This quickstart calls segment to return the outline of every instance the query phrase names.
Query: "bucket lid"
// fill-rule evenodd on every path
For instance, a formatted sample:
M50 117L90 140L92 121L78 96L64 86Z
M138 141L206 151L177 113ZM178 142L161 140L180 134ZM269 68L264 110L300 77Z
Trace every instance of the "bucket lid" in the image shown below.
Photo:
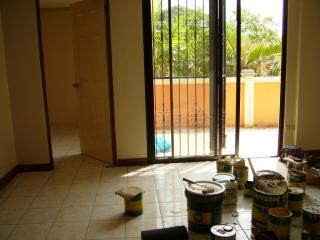
M304 213L305 212L316 215L320 215L320 206L312 205L310 205L303 208Z
M268 210L268 214L271 216L281 218L290 218L292 216L292 212L289 209L280 207L274 207L276 208L271 208Z
M233 226L227 225L216 225L211 228L211 232L214 236L223 237L230 237L235 236L236 232L236 231Z
M264 170L262 171L258 171L254 183L254 190L262 193L272 195L276 195L283 194L287 192L287 184L283 176L280 174L276 172L268 170Z
M225 191L225 187L220 183L216 182L204 181L197 181L193 183L189 183L186 187L186 191L190 193L190 194L202 196L211 196L220 194L224 192ZM208 189L212 189L215 191L211 191L207 193L203 193L203 190L207 190Z
M294 187L289 187L288 189L288 193L293 195L297 195L304 194L304 190L302 188Z
M217 174L213 177L213 181L222 182L228 182L232 180L236 180L235 179L234 175L227 173L219 173Z

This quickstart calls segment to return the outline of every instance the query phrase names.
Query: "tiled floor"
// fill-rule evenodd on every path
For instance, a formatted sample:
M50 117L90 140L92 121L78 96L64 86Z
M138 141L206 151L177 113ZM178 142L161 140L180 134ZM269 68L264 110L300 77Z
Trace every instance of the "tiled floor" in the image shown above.
M53 172L21 173L4 189L0 193L0 239L7 239L11 240L18 239L29 240L46 239L50 240L59 239L63 240L94 239L138 239L142 230L167 227L178 225L187 225L186 200L184 194L184 186L181 177L187 177L194 180L201 179L209 181L216 172L215 162L160 164L147 166L107 168L102 162L78 155L70 155L75 149L65 148L66 153L64 157L61 149L56 161L56 167ZM244 198L241 190L237 206L224 208L222 223L234 224L237 230L237 239L250 239L251 217L251 199ZM144 196L144 215L134 218L124 216L123 200L114 194L115 190L130 185L142 186L146 192ZM286 170L276 159L256 159L255 164L256 169L277 169L282 172ZM320 192L319 188L309 187L307 191L306 202L315 201ZM299 230L301 219L294 219L292 230L292 239L300 239ZM208 237L190 232L191 239L208 239ZM239 211L239 216L236 220L230 213L235 210Z

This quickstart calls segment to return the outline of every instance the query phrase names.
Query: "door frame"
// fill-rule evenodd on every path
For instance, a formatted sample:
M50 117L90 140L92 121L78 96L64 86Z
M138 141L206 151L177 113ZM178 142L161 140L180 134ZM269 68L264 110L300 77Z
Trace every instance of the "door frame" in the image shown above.
M118 165L117 153L116 142L115 119L114 102L113 79L112 62L112 52L111 37L110 14L110 4L109 0L104 0L105 24L106 48L106 56L108 72L109 101L110 113L111 131L112 153L113 157L112 161L114 166ZM48 145L49 149L49 154L50 164L54 169L54 163L52 147L51 136L50 121L49 112L47 91L46 84L46 77L45 70L43 41L42 37L41 18L40 0L35 0L36 12L37 30L39 46L39 53L41 73L42 85L44 104L45 118L46 124Z
M148 163L165 162L204 161L212 160L225 155L198 157L178 157L174 158L170 157L157 160L155 156L155 128L154 110L153 67L152 44L151 7L151 0L142 0L143 26L144 61L145 91L146 120L147 136L147 151ZM286 77L287 45L287 33L288 11L288 0L282 0L283 2L282 31L282 47L281 66L280 89L280 97L279 120L278 124L279 128L278 133L278 148L277 155L278 157L283 146L284 131L285 99ZM236 60L237 64L236 69L236 109L235 144L235 156L239 156L240 128L240 110L241 88L241 5L241 0L237 0L237 43L237 55ZM219 143L216 142L210 147L216 149L215 153L220 153L219 149L221 147L221 129L217 129L213 132L219 131L220 135L216 133L216 140L220 139ZM220 115L222 108L221 103L218 107L217 105L217 96L213 98L212 103L219 108ZM217 19L212 19L214 26L213 32L217 32ZM219 119L216 119L216 115L214 113L214 126L218 125ZM221 0L211 1L213 2L212 7L216 6L217 1L221 2ZM212 56L216 56L216 51L211 51ZM213 42L215 46L220 43L218 43L214 39ZM218 84L217 88L221 91L221 84ZM218 80L216 71L215 71L214 78ZM211 64L220 65L213 60Z

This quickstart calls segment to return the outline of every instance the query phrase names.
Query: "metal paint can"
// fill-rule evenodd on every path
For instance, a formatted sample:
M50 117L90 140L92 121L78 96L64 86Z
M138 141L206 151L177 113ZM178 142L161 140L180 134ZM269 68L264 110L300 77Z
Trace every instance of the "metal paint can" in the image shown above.
M236 231L232 226L228 225L216 225L211 228L211 240L236 240Z
M220 174L216 174L213 178L213 181L216 181L224 185L226 189L226 193L223 202L224 205L228 205L237 204L238 194L238 185L236 181L235 182L235 178L232 174L224 173L218 173Z
M252 198L253 194L253 188L254 182L252 181L246 181L244 188L244 196L247 197Z
M217 173L230 173L231 175L232 171L232 165L231 160L230 158L226 158L224 159L220 159L216 161L217 169Z
M292 213L291 211L285 208L270 208L268 211L268 222L267 229L270 231L274 232L278 236L279 240L290 240L290 230Z
M237 166L239 167L234 167L233 172L234 175L238 184L239 189L244 189L246 181L248 181L248 167L246 166Z
M223 204L223 200L225 196L225 187L220 183L216 182L202 181L197 182L188 184L185 190L185 195L187 199L188 217L188 225L190 229L194 232L199 233L209 234L212 226L216 225L221 223L222 208ZM202 193L203 187L200 186L206 186L206 188L213 188L215 192L206 193Z
M312 205L308 205L310 206L305 206L303 209L303 229L307 230L308 231L313 235L314 235L320 238L320 206Z
M270 208L281 207L285 207L287 202L287 185L285 181L283 176L278 173L271 171L261 171L257 173L257 179L255 181L253 188L253 192L252 215L252 221L253 227L259 229L264 230L267 228L268 216L268 211ZM267 187L272 181L279 182L279 180L281 184L279 188L263 188L261 183L265 183Z
M303 205L304 191L302 188L290 187L288 189L288 208L292 213L294 217L300 216L302 215Z
M131 216L138 216L143 214L143 193L142 193L137 194L137 195L130 199L125 199L125 211L126 215Z
M300 171L299 172L294 170L295 169L289 169L288 172L287 178L288 182L288 186L291 187L295 187L302 188L304 191L305 189L307 178L307 174Z

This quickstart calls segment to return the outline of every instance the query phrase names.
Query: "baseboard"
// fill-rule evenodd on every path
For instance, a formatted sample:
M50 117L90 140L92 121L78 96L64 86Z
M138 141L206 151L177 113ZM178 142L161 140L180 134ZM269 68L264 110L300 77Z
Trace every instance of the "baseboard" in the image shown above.
M117 166L130 166L143 165L147 165L148 163L148 162L147 158L133 158L129 159L118 159L117 164Z
M6 186L17 174L18 173L18 169L16 165L15 167L14 167L6 174L1 178L0 179L0 190Z
M21 165L17 165L14 167L6 174L1 178L0 179L0 190L4 188L18 173L23 172L29 172L46 171L50 171L54 169L54 167L52 163L47 163L49 164L31 164L29 165L25 164Z
M54 169L54 167L52 163L47 163L49 164L27 164L17 165L17 168L18 172L33 172L42 171L50 171Z

